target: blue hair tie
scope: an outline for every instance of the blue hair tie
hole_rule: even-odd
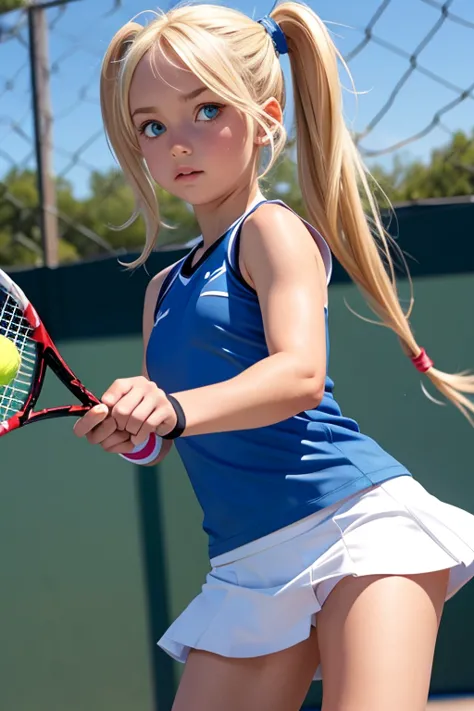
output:
[[[274,19],[267,15],[258,20],[257,22],[262,25],[270,36],[274,45],[277,56],[284,54],[288,54],[288,45],[283,31]]]

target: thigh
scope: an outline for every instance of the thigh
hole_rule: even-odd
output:
[[[229,658],[194,649],[189,655],[173,707],[172,711],[264,711],[299,711],[306,695],[319,661],[316,630],[312,628],[308,639],[290,648],[273,654],[250,658]]]
[[[432,573],[409,576],[373,576],[344,578],[333,590],[317,616],[317,625],[323,682],[323,711],[412,711],[425,711],[428,696],[434,651],[450,571],[439,571]]]

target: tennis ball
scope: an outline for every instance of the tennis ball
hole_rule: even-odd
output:
[[[15,345],[11,340],[0,334],[0,386],[7,386],[16,376],[20,366],[21,358],[20,353]]]

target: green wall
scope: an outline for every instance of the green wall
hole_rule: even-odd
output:
[[[154,643],[166,626],[199,591],[207,568],[206,540],[200,529],[201,515],[183,470],[174,452],[159,469],[139,469],[72,436],[73,419],[38,424],[0,439],[0,631],[0,710],[7,711],[131,711],[168,710],[180,669]],[[344,302],[364,315],[369,315],[354,287],[338,271],[330,295],[331,371],[342,408],[411,469],[418,480],[438,497],[474,512],[473,430],[454,408],[434,406],[421,393],[420,377],[402,353],[393,334],[353,317]],[[14,275],[33,299],[67,360],[90,389],[100,395],[115,378],[139,373],[142,358],[139,330],[143,292],[149,276],[142,270],[130,276],[111,259],[53,271],[39,270]],[[471,246],[444,275],[440,266],[415,280],[416,303],[413,320],[417,336],[441,369],[452,371],[474,366],[474,334],[472,314],[474,273]],[[432,685],[432,692],[474,692],[473,662],[470,638],[474,620],[474,585],[469,585],[447,604],[439,639]],[[42,403],[68,402],[69,395],[52,377],[46,383]],[[148,271],[154,272],[179,255],[162,253],[154,256]],[[321,686],[314,684],[307,703],[318,703]]]

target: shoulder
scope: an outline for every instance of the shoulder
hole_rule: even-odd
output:
[[[311,234],[300,217],[290,209],[282,205],[271,203],[264,203],[247,218],[243,225],[241,237],[242,249],[251,250],[266,250],[275,251],[286,256],[290,253],[301,253],[301,250],[310,251],[314,254],[318,251],[313,238]]]
[[[242,234],[249,233],[255,236],[261,236],[262,239],[270,238],[273,233],[281,234],[295,231],[307,232],[301,219],[297,214],[290,209],[282,205],[268,202],[260,205],[245,221],[242,228]]]
[[[249,280],[256,265],[260,265],[263,261],[277,269],[286,269],[294,265],[301,264],[307,261],[316,262],[324,283],[326,280],[324,264],[318,247],[313,236],[301,218],[290,209],[282,205],[271,203],[264,203],[253,213],[249,216],[242,226],[240,255],[241,259],[241,266],[244,278]]]

